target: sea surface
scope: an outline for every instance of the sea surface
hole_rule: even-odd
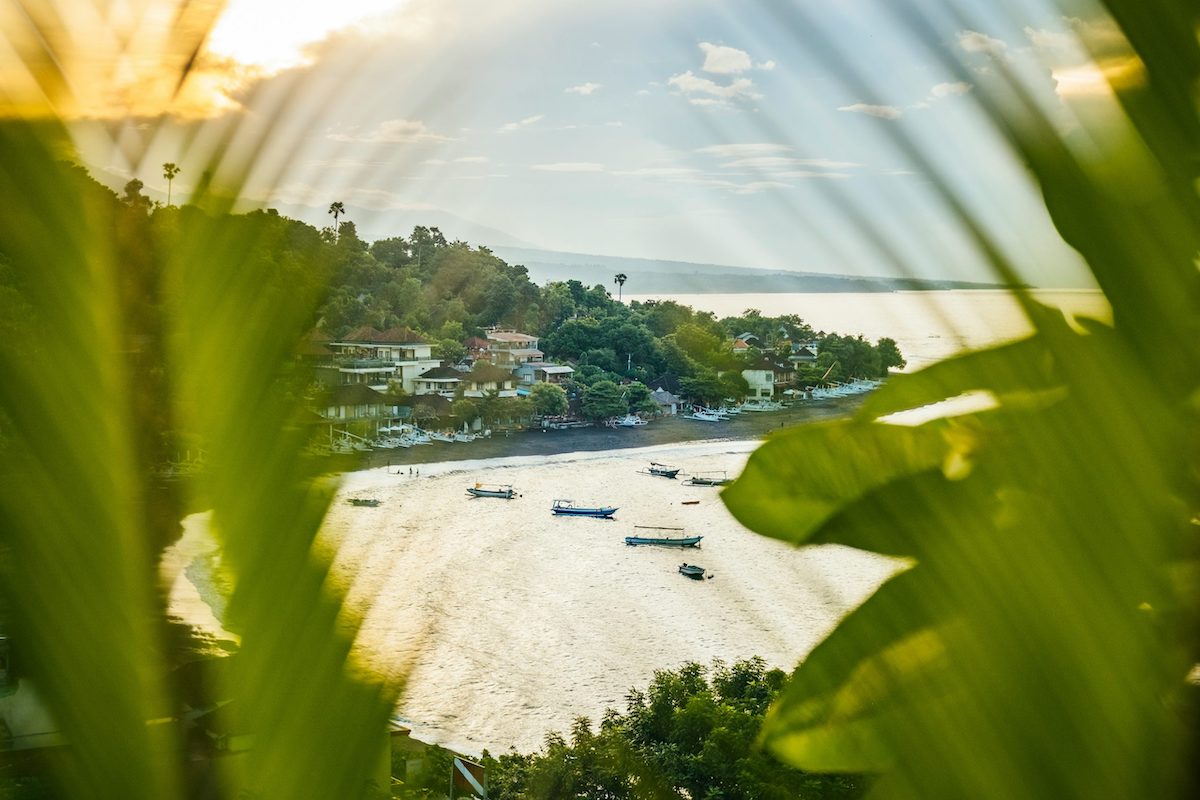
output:
[[[797,314],[817,331],[847,335],[861,335],[873,342],[885,336],[894,339],[908,362],[908,372],[968,349],[979,348],[1024,336],[1032,330],[1010,292],[974,290],[970,291],[927,291],[874,293],[681,294],[624,294],[627,301],[672,300],[699,310],[712,312],[719,318],[741,315],[746,309],[757,309],[767,316]],[[1100,291],[1082,290],[1035,290],[1032,295],[1041,303],[1058,308],[1071,315],[1111,320],[1111,309]]]
[[[418,737],[470,753],[536,750],[550,730],[566,731],[577,716],[599,720],[606,708],[622,709],[629,688],[646,686],[655,670],[758,656],[788,671],[849,611],[899,567],[890,559],[835,546],[796,548],[756,535],[736,522],[719,500],[719,490],[641,474],[651,460],[679,465],[685,472],[739,473],[757,441],[721,440],[656,445],[652,447],[381,467],[348,474],[323,531],[324,543],[337,551],[336,571],[365,620],[356,645],[365,661],[384,674],[406,677],[408,687],[397,711]],[[766,314],[796,313],[820,330],[896,339],[913,369],[969,347],[980,347],[1020,336],[1028,329],[1011,299],[996,291],[846,295],[689,295],[670,298],[726,316],[754,307]],[[220,635],[220,602],[202,568],[215,557],[203,514],[186,521],[186,534],[166,560],[176,578],[172,602],[174,613]],[[698,551],[626,546],[623,537],[639,532],[638,525],[673,527],[705,537]],[[1039,293],[1039,299],[1073,313],[1108,318],[1108,308],[1097,292]],[[615,520],[553,517],[549,510],[554,499],[620,506]],[[522,496],[510,501],[467,497],[465,489],[476,482],[512,484]],[[684,561],[702,565],[714,578],[691,581],[676,571]],[[379,499],[378,507],[352,506],[351,497]]]

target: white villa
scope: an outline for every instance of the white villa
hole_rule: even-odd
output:
[[[380,331],[370,327],[359,327],[339,339],[323,344],[332,353],[327,363],[320,363],[315,366],[319,381],[329,386],[363,384],[379,391],[386,390],[390,381],[397,381],[409,394],[415,391],[417,376],[440,365],[440,361],[432,357],[432,345],[411,330],[403,327]]]

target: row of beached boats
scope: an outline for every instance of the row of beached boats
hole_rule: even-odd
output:
[[[690,412],[682,415],[683,418],[707,422],[721,422],[730,420],[743,413],[757,413],[781,410],[785,407],[783,403],[763,398],[744,401],[741,405],[729,406],[722,406],[718,408],[709,408],[701,406],[693,406]]]
[[[685,528],[635,525],[636,534],[625,537],[626,544],[632,546],[644,545],[678,547],[699,547],[703,535],[686,535]],[[619,507],[601,505],[595,506],[583,505],[567,499],[555,499],[551,507],[551,513],[556,516],[612,519]],[[473,498],[490,498],[511,500],[521,496],[512,485],[475,483],[467,488],[467,494]],[[699,486],[723,486],[733,481],[723,472],[692,474],[684,483]],[[675,479],[681,472],[681,468],[657,462],[650,462],[648,467],[638,473],[671,479]],[[704,568],[685,564],[679,571],[690,577],[704,577]],[[699,501],[689,501],[693,504]]]

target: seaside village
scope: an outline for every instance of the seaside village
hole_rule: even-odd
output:
[[[346,453],[361,450],[404,447],[435,442],[465,442],[500,431],[536,428],[566,428],[600,424],[618,427],[637,427],[657,417],[678,415],[703,422],[720,422],[742,412],[772,411],[798,399],[824,399],[866,391],[877,384],[868,380],[821,388],[795,387],[797,365],[815,363],[819,353],[816,341],[794,342],[787,357],[758,355],[756,337],[749,333],[733,338],[729,346],[744,364],[740,372],[748,386],[747,398],[731,398],[718,408],[706,407],[681,396],[680,377],[668,373],[649,381],[649,401],[643,411],[602,419],[588,419],[572,377],[579,365],[569,360],[561,364],[546,362],[537,337],[506,328],[487,329],[484,336],[465,340],[465,356],[455,364],[432,357],[433,344],[404,326],[383,331],[361,326],[335,340],[318,329],[308,335],[298,355],[312,371],[319,387],[309,420],[321,433],[312,437],[313,452]],[[539,383],[563,387],[568,402],[562,414],[539,415],[531,402],[511,402],[536,394]]]

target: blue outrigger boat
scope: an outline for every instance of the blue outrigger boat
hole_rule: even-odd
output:
[[[581,516],[599,518],[610,518],[619,509],[615,507],[588,507],[576,506],[572,500],[554,500],[552,507],[552,513],[556,515],[569,516]]]

